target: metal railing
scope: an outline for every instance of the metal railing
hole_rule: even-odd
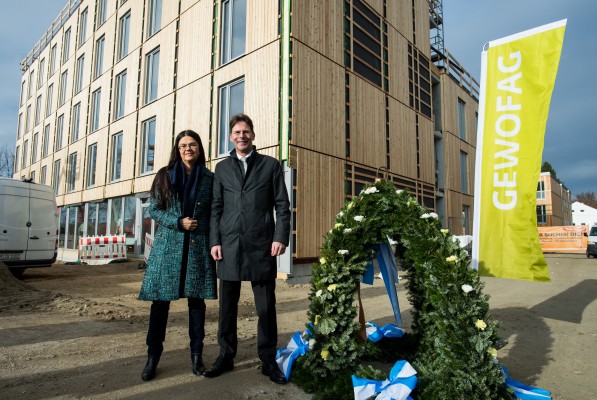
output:
[[[34,47],[20,64],[22,71],[26,71],[56,35],[64,25],[70,16],[74,13],[81,3],[81,0],[69,0],[68,4],[64,7],[59,15],[52,23],[40,40],[36,43]]]

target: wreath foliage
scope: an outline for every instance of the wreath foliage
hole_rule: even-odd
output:
[[[407,343],[412,347],[406,351],[402,349],[396,352],[406,356],[417,371],[419,380],[413,397],[421,399],[513,399],[512,394],[504,385],[504,377],[496,360],[497,322],[489,315],[488,296],[482,293],[483,285],[476,271],[470,267],[468,254],[455,243],[447,230],[442,229],[436,214],[429,212],[405,191],[397,190],[392,183],[384,180],[377,180],[344,206],[337,216],[334,227],[326,235],[319,262],[312,267],[312,272],[308,328],[312,333],[308,352],[298,360],[292,379],[307,392],[314,393],[316,399],[339,399],[352,398],[351,374],[383,380],[386,375],[373,367],[360,365],[362,361],[373,354],[388,354],[387,348],[378,352],[371,348],[379,345],[359,343],[357,337],[360,328],[355,301],[361,278],[372,255],[373,246],[389,237],[396,241],[396,254],[405,273],[409,301],[413,307],[411,332],[406,339],[383,339],[380,346],[388,346],[388,342]]]

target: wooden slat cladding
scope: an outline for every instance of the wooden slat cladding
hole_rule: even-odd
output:
[[[386,166],[385,107],[385,100],[383,92],[366,81],[350,73],[350,159],[355,162],[375,167]]]
[[[343,56],[343,52],[344,48],[343,37],[344,28],[343,23],[343,16],[344,0],[328,0],[324,1],[293,1],[291,5],[292,7],[292,31],[293,39],[302,43],[335,62],[340,65],[344,65]],[[293,63],[298,61],[295,56]]]
[[[177,91],[175,123],[175,134],[184,130],[189,129],[196,131],[199,135],[207,153],[209,141],[210,83],[210,77],[208,76],[195,81],[185,86]]]
[[[177,87],[180,88],[210,73],[211,65],[212,28],[211,24],[205,23],[196,23],[202,20],[207,21],[205,16],[211,14],[213,6],[211,2],[201,0],[181,15],[180,20],[178,56]]]
[[[409,89],[408,82],[409,78],[408,71],[408,41],[396,30],[390,26],[388,34],[389,40],[389,49],[392,49],[389,53],[389,76],[393,78],[389,80],[389,94],[403,104],[408,104],[409,100]]]
[[[337,157],[345,157],[345,132],[344,128],[345,114],[345,105],[343,101],[345,94],[345,85],[344,68],[317,53],[299,42],[295,42],[293,48],[293,103],[292,116],[293,126],[292,143],[300,147],[306,148],[321,152]]]
[[[412,0],[391,0],[387,2],[387,6],[388,23],[398,31],[402,36],[412,42],[413,32],[412,9]]]
[[[458,107],[458,98],[462,99],[465,103],[465,113],[466,135],[467,141],[476,146],[476,126],[477,124],[475,115],[478,111],[478,102],[473,98],[462,88],[447,74],[441,74],[442,88],[442,106],[443,128],[444,132],[448,132],[458,136],[459,134]]]
[[[297,166],[296,181],[296,223],[297,241],[295,251],[295,258],[316,257],[323,242],[323,235],[332,228],[335,216],[343,205],[344,181],[343,177],[344,167],[344,160],[317,153],[304,149],[296,149],[296,160]]]
[[[417,177],[417,152],[415,112],[411,108],[390,98],[390,151],[390,170],[401,175],[414,179]]]
[[[262,47],[278,39],[278,24],[279,0],[260,0],[258,1],[247,1],[246,28],[246,52],[247,54]],[[275,76],[273,75],[263,75],[266,76]]]
[[[416,42],[415,44],[418,50],[422,53],[429,59],[430,57],[430,34],[429,11],[429,4],[427,0],[414,0],[414,6],[416,33]]]
[[[425,117],[419,115],[418,120],[419,144],[419,179],[432,185],[435,185],[435,164],[433,126],[433,122]]]

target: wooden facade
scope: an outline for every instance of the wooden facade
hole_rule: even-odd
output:
[[[38,68],[43,58],[48,69],[51,49],[56,44],[60,59],[65,31],[71,29],[70,57],[63,63],[57,60],[55,73],[46,75],[43,83],[30,98],[26,95],[18,111],[24,120],[27,107],[34,107],[38,94],[45,100],[49,85],[53,85],[53,107],[40,123],[18,133],[17,145],[22,151],[25,140],[32,144],[32,135],[50,125],[49,154],[16,170],[14,177],[28,176],[46,166],[46,183],[52,185],[53,166],[60,159],[61,179],[56,196],[61,207],[133,195],[145,202],[156,170],[167,163],[174,137],[185,128],[199,132],[212,169],[221,158],[218,136],[220,131],[220,88],[238,80],[244,82],[243,110],[255,121],[256,147],[292,168],[293,228],[293,255],[296,263],[317,258],[324,237],[344,201],[359,193],[362,187],[382,175],[413,194],[421,204],[438,213],[445,227],[458,226],[465,206],[472,210],[477,99],[455,81],[445,69],[435,67],[430,59],[429,2],[422,0],[299,0],[247,0],[244,53],[222,63],[222,0],[181,0],[173,3],[162,1],[160,30],[148,37],[148,0],[109,1],[106,22],[96,25],[96,1],[82,0],[45,47],[28,64],[22,79],[27,88],[31,71]],[[156,129],[152,172],[141,171],[143,123],[155,118]],[[159,48],[159,71],[157,98],[145,103],[149,54]],[[119,179],[111,179],[113,136],[122,133],[123,159]],[[116,76],[126,71],[125,115],[115,119]],[[90,144],[97,144],[95,186],[86,182],[87,154]],[[130,16],[128,52],[119,59],[120,21],[126,14]],[[74,104],[81,104],[82,116],[77,140],[70,143],[71,115]],[[92,92],[101,90],[99,129],[91,131]],[[96,41],[104,36],[103,71],[99,77],[93,77]],[[83,90],[75,94],[73,87],[77,58],[84,56]],[[67,188],[68,162],[71,153],[77,153],[77,167],[74,191]],[[459,136],[458,98],[465,103],[466,137]],[[60,76],[68,70],[66,104],[58,106]],[[88,12],[85,41],[77,42],[82,11]],[[63,116],[64,131],[61,148],[55,148],[58,116]],[[461,187],[462,153],[467,154],[468,186]],[[284,36],[283,25],[285,18],[290,21],[290,35]],[[287,110],[288,120],[280,120]]]

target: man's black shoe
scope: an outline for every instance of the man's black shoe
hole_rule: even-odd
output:
[[[192,363],[192,370],[193,374],[198,375],[202,375],[205,370],[202,357],[201,354],[196,353],[192,353],[191,355]]]
[[[287,382],[284,374],[275,362],[270,363],[262,363],[262,374],[268,376],[269,376],[270,380],[278,384],[286,384]]]
[[[203,372],[203,375],[208,378],[218,377],[225,372],[232,371],[234,367],[234,364],[232,360],[226,361],[222,359],[218,358],[211,367]]]
[[[143,381],[149,381],[153,379],[155,377],[156,373],[156,369],[159,362],[159,357],[153,357],[149,356],[146,364],[142,372],[142,376],[141,376]]]

